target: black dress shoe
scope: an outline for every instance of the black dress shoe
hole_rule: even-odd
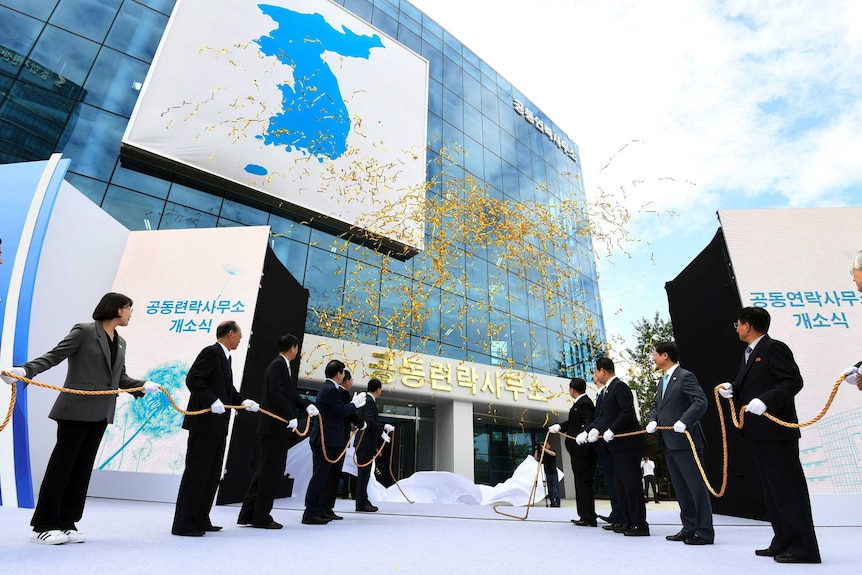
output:
[[[205,533],[204,531],[194,530],[185,532],[171,531],[172,535],[178,536],[191,537],[202,537]]]
[[[214,525],[210,525],[206,527],[205,526],[204,531],[209,532],[217,532],[222,530],[223,528],[222,526]]]
[[[666,540],[671,541],[680,541],[684,542],[686,539],[690,538],[695,534],[681,530],[677,534],[671,535],[666,536]]]
[[[631,528],[629,524],[613,524],[612,529],[615,533],[624,533]]]
[[[771,548],[766,548],[764,549],[759,549],[755,550],[755,555],[759,556],[768,557],[774,557],[780,554]]]
[[[650,535],[648,526],[642,525],[634,525],[624,532],[624,536],[648,536]]]
[[[306,515],[304,514],[302,518],[302,524],[311,525],[324,525],[330,522],[330,518],[316,515]]]
[[[781,563],[821,563],[820,558],[811,559],[799,557],[789,552],[785,552],[774,556],[774,561]]]
[[[597,527],[597,522],[595,521],[586,521],[582,519],[580,519],[574,522],[575,525],[580,526],[584,526]]]
[[[369,503],[369,504],[358,506],[356,507],[356,511],[359,512],[374,512],[378,511],[378,507],[373,505]]]
[[[697,535],[684,539],[684,544],[689,545],[710,545],[714,543],[706,539]]]
[[[612,523],[610,517],[597,514],[597,518],[600,519],[606,523]]]
[[[341,520],[344,518],[343,517],[336,514],[331,510],[327,510],[329,511],[326,511],[324,516],[330,519],[331,520]]]
[[[253,524],[252,527],[256,528],[265,529],[282,529],[283,525],[275,521],[271,521],[266,524],[256,525]]]

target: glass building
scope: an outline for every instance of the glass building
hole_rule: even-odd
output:
[[[120,142],[174,6],[174,0],[0,0],[0,163],[42,160],[55,151],[72,160],[66,180],[130,230],[270,225],[272,249],[291,274],[311,292],[306,333],[417,352],[456,361],[495,366],[560,379],[561,388],[572,375],[590,380],[594,355],[605,339],[593,252],[584,210],[585,199],[577,146],[532,101],[443,28],[405,0],[335,0],[337,4],[426,59],[429,64],[427,130],[428,141],[428,210],[438,210],[441,217],[426,220],[425,251],[403,261],[307,225],[299,216],[201,182],[136,169],[120,158]],[[526,420],[514,408],[493,414],[482,406],[472,407],[474,472],[477,483],[495,481],[510,474],[531,433],[545,424],[541,416]],[[478,231],[452,235],[459,224],[457,206],[471,203],[481,195],[483,209],[491,213],[501,206],[557,216],[562,224],[524,238],[517,257],[500,244],[470,241]],[[443,437],[435,425],[435,400],[396,394],[383,398],[385,416],[412,427],[415,438],[401,472],[452,467],[434,458],[431,446]],[[418,293],[423,303],[421,314],[398,326],[384,320],[403,310]],[[452,159],[441,166],[441,149],[453,150]],[[327,310],[338,310],[340,327],[334,327]],[[482,233],[497,235],[494,223]]]

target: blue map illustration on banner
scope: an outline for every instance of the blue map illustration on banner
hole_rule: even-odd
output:
[[[367,36],[356,34],[344,25],[340,31],[333,28],[321,14],[303,14],[282,7],[260,4],[261,11],[277,23],[279,27],[255,41],[264,55],[276,57],[284,64],[293,68],[294,84],[278,84],[283,97],[281,111],[269,119],[266,131],[258,137],[268,145],[283,146],[289,151],[298,150],[316,157],[320,161],[337,159],[346,152],[351,119],[339,86],[338,79],[323,57],[325,51],[347,57],[369,59],[371,49],[384,47],[379,35]],[[262,166],[249,164],[245,171],[263,176],[268,170]]]

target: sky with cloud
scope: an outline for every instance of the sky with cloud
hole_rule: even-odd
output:
[[[413,0],[414,4],[480,56],[535,103],[578,145],[588,198],[612,196],[632,214],[625,250],[597,248],[605,325],[617,349],[634,345],[632,322],[657,313],[669,317],[664,282],[671,280],[707,245],[719,227],[716,210],[862,205],[862,0],[650,1],[588,0]]]

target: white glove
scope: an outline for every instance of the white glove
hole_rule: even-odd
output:
[[[298,426],[298,422],[297,418],[293,418],[288,422],[287,427],[290,431],[294,431],[296,430]]]
[[[358,392],[354,394],[354,395],[351,401],[357,409],[363,407],[366,402],[366,392]]]
[[[217,399],[216,401],[212,403],[211,408],[212,413],[217,414],[225,414],[225,407],[221,400]]]
[[[648,434],[651,434],[655,432],[657,428],[657,422],[655,421],[650,421],[647,425],[645,429]]]
[[[145,381],[143,388],[143,392],[146,394],[160,391],[159,385],[151,381]]]
[[[24,369],[20,367],[11,367],[11,368],[4,370],[19,377],[26,377],[26,373]],[[3,380],[5,382],[10,385],[19,381],[9,376],[0,376]]]
[[[385,432],[384,431],[381,435],[381,437],[385,443],[390,443],[391,440],[390,439],[389,435]]]
[[[589,431],[588,436],[588,441],[589,443],[593,443],[597,441],[599,433],[597,428],[593,428]]]
[[[848,368],[842,372],[845,382],[852,385],[856,385],[859,383],[858,376],[858,368],[855,366],[853,366]]]
[[[757,398],[753,398],[749,403],[746,411],[751,414],[760,416],[768,409],[764,402]]]
[[[395,430],[394,425],[390,424],[386,423],[388,424],[384,424],[384,430],[386,433],[390,433],[394,431]]]
[[[733,389],[732,384],[726,382],[719,385],[719,392],[720,396],[726,399],[729,399],[733,397]]]
[[[247,411],[252,412],[258,412],[259,408],[259,404],[253,400],[247,399],[242,401],[241,405],[247,408]]]
[[[673,428],[673,430],[678,433],[683,433],[685,432],[687,427],[685,423],[680,420],[678,420],[674,423]]]
[[[610,442],[614,439],[614,432],[609,428],[604,432],[603,437],[604,441],[609,443]]]
[[[561,430],[561,425],[559,424],[554,424],[548,427],[548,431],[553,434],[558,434]]]
[[[583,445],[587,443],[588,439],[588,435],[586,431],[583,431],[577,435],[575,440],[578,445]]]
[[[367,427],[367,422],[363,422],[362,428],[361,426],[359,429],[360,431],[364,431]]]
[[[320,413],[314,404],[311,404],[307,406],[306,411],[309,416],[310,417],[314,417],[316,416]]]

